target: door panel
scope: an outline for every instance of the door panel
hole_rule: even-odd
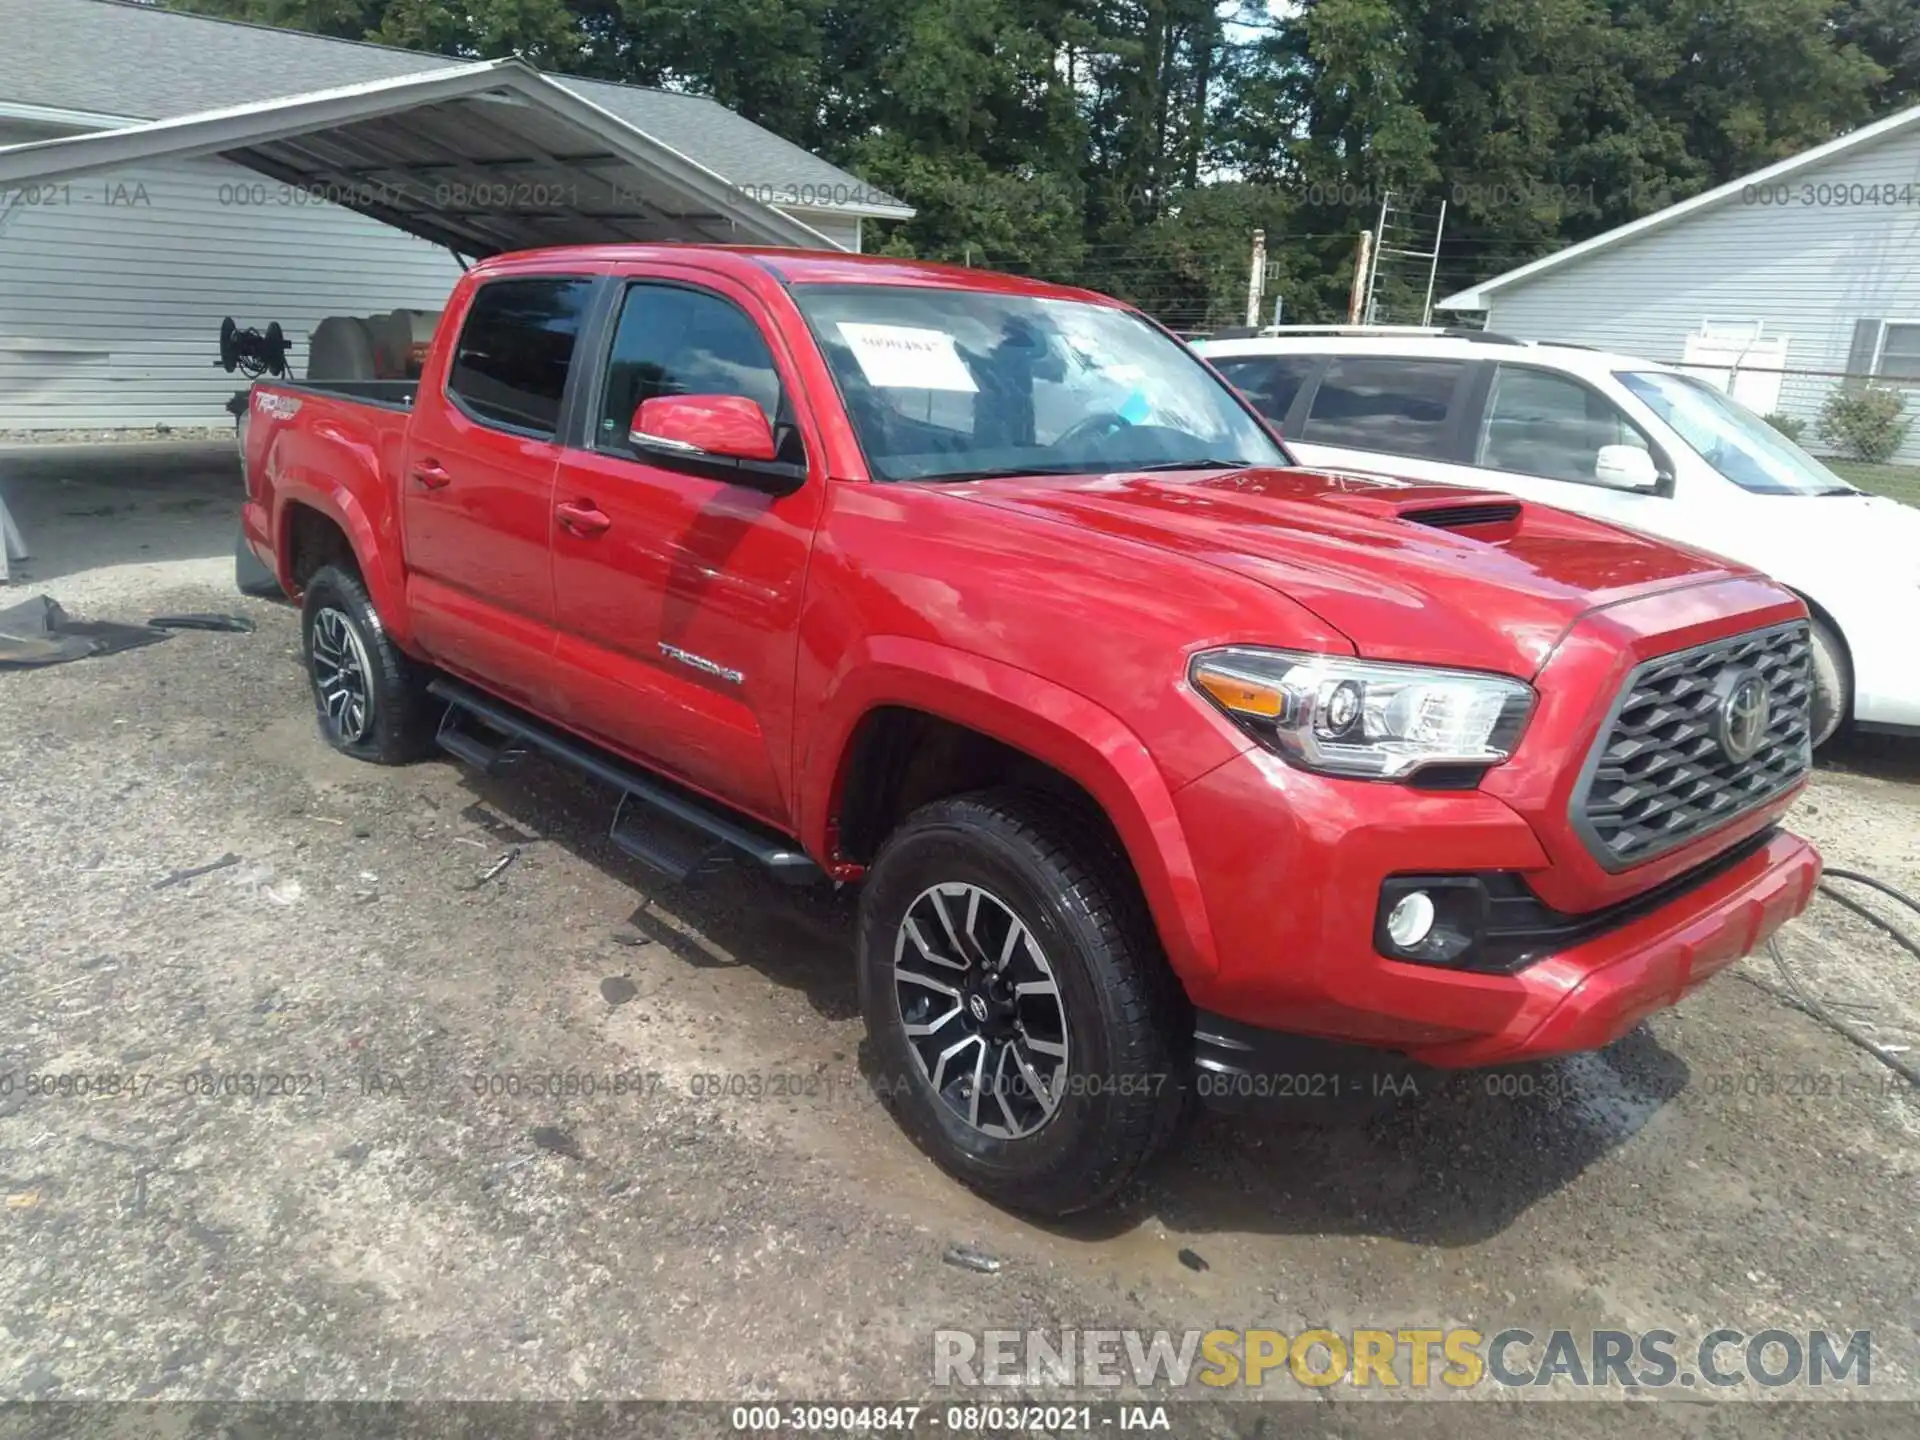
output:
[[[566,723],[778,826],[792,825],[788,764],[799,606],[822,490],[817,474],[791,495],[774,497],[736,482],[641,458],[624,441],[638,402],[657,394],[747,394],[773,417],[783,460],[800,460],[804,452],[790,419],[790,368],[775,360],[750,297],[714,279],[697,286],[651,281],[633,283],[624,298],[590,419],[590,451],[568,451],[558,469],[555,504],[572,512],[554,529],[557,705]]]
[[[444,398],[426,392],[440,377],[424,377],[401,480],[410,606],[419,643],[432,660],[538,710],[550,701],[553,633],[552,541],[554,477],[561,453],[555,437],[574,345],[592,282],[551,278],[491,281],[477,289],[444,381]]]

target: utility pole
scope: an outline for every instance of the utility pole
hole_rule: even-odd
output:
[[[1348,323],[1355,325],[1360,323],[1366,293],[1370,287],[1369,279],[1372,233],[1363,230],[1359,235],[1354,277],[1350,291]]]
[[[1253,232],[1251,261],[1245,315],[1245,325],[1250,328],[1257,328],[1260,323],[1260,310],[1266,267],[1265,229],[1257,229]]]

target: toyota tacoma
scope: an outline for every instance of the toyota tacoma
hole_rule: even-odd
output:
[[[247,438],[243,545],[302,606],[303,644],[321,731],[347,755],[396,764],[442,749],[484,769],[536,752],[605,782],[616,844],[668,875],[694,879],[722,857],[763,865],[781,880],[858,885],[857,976],[880,1092],[916,1141],[960,1179],[1008,1206],[1057,1215],[1106,1201],[1170,1138],[1190,1094],[1284,1067],[1289,1044],[1354,1047],[1426,1067],[1486,1067],[1604,1046],[1757,945],[1810,901],[1820,859],[1780,822],[1809,772],[1809,623],[1803,602],[1751,568],[1502,494],[1299,468],[1262,418],[1179,340],[1116,300],[1000,274],[885,258],[725,247],[615,246],[505,255],[474,266],[453,293],[417,380],[254,385]]]

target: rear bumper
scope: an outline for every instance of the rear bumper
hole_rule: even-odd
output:
[[[1389,958],[1374,945],[1374,920],[1382,886],[1389,877],[1414,873],[1514,872],[1531,879],[1547,866],[1533,829],[1498,799],[1481,791],[1442,793],[1313,777],[1260,752],[1251,752],[1178,792],[1184,829],[1192,842],[1221,962],[1211,973],[1183,975],[1195,1008],[1247,1028],[1390,1049],[1421,1065],[1450,1068],[1495,1065],[1604,1046],[1753,949],[1812,901],[1821,859],[1806,840],[1772,827],[1787,796],[1720,833],[1718,852],[1602,925],[1510,971],[1456,969]]]

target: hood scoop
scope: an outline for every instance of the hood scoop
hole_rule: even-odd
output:
[[[1510,499],[1489,499],[1458,503],[1406,505],[1396,511],[1400,519],[1435,528],[1460,532],[1476,539],[1496,541],[1512,538],[1517,532],[1522,511],[1520,503]]]

